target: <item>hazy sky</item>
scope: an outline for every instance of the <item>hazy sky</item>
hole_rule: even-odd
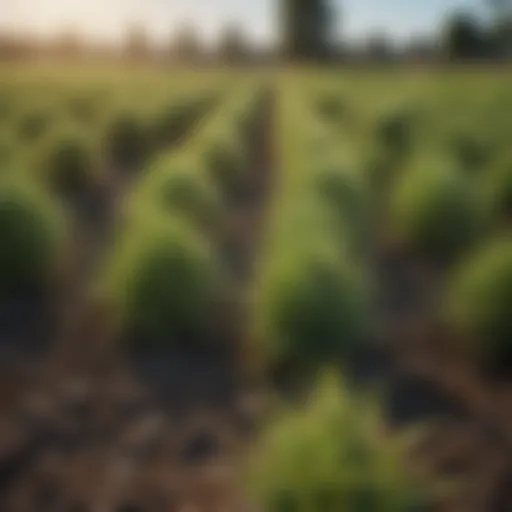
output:
[[[158,41],[172,33],[172,27],[182,21],[194,21],[207,41],[214,38],[219,26],[230,20],[239,21],[252,39],[263,42],[271,40],[276,35],[275,14],[277,0],[0,0],[0,26],[8,26],[14,29],[29,30],[45,35],[70,25],[85,34],[103,38],[116,39],[122,35],[127,24],[137,20],[144,22],[154,39]],[[335,4],[343,5],[342,29],[348,36],[357,37],[372,29],[383,29],[396,36],[403,37],[413,32],[427,32],[437,26],[447,11],[460,7],[480,7],[484,0],[333,0]]]

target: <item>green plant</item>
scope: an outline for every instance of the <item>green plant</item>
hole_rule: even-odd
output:
[[[121,111],[113,114],[112,118],[108,124],[105,135],[106,149],[109,161],[114,165],[121,167],[133,167],[141,164],[147,156],[151,146],[146,125],[141,117],[130,111]]]
[[[54,191],[66,195],[80,192],[92,182],[97,171],[99,162],[91,140],[85,133],[64,125],[60,130],[50,135],[46,141],[41,146],[37,156],[45,180]]]
[[[337,92],[329,92],[327,91],[317,96],[316,101],[316,106],[319,113],[322,116],[327,120],[338,123],[343,122],[347,114],[347,106],[343,97]]]
[[[271,364],[292,361],[312,363],[348,357],[359,344],[364,341],[369,330],[368,291],[366,284],[358,269],[340,256],[338,247],[326,242],[313,244],[308,237],[302,242],[276,246],[262,269],[260,279],[255,290],[253,316],[254,327],[257,339],[261,340]]]
[[[93,123],[97,116],[100,105],[100,95],[93,90],[89,91],[85,91],[77,92],[70,96],[67,103],[67,109],[74,120],[82,124],[88,125]]]
[[[120,317],[127,332],[134,333],[136,339],[147,345],[174,345],[196,339],[207,333],[214,305],[219,296],[221,279],[221,270],[215,254],[206,241],[181,222],[154,214],[133,224],[114,253],[107,272],[107,293]]]
[[[140,186],[140,191],[136,198],[144,204],[152,205],[172,215],[181,215],[198,227],[212,228],[217,226],[221,216],[222,204],[215,184],[209,180],[207,175],[197,168],[198,163],[181,162],[173,158],[164,158],[148,170],[147,176]]]
[[[387,148],[375,143],[371,143],[360,147],[361,161],[361,165],[364,175],[373,191],[381,197],[387,193],[403,170],[404,166],[403,160]]]
[[[187,131],[195,119],[199,117],[201,113],[206,111],[212,102],[210,98],[183,98],[180,102],[173,98],[164,105],[160,107],[153,117],[153,137],[157,144],[162,145],[171,144],[179,140]]]
[[[235,134],[229,132],[216,134],[205,142],[203,158],[207,169],[215,182],[223,192],[229,196],[236,193],[239,187],[242,182],[248,161],[245,153],[245,149],[238,139]]]
[[[376,137],[380,144],[394,155],[400,156],[404,156],[411,150],[413,142],[413,130],[415,126],[415,112],[410,108],[401,107],[388,112],[380,117],[377,122],[376,129]]]
[[[456,132],[449,140],[450,148],[458,163],[466,170],[471,171],[475,171],[484,167],[490,160],[492,156],[492,145],[485,138],[482,134],[475,131],[466,131]]]
[[[18,124],[19,129],[18,130],[21,140],[27,142],[31,142],[39,138],[47,132],[50,127],[54,117],[54,114],[49,107],[40,107],[20,113]]]
[[[56,262],[60,246],[63,240],[65,229],[63,214],[57,207],[54,202],[35,186],[18,180],[14,181],[10,178],[4,178],[0,185],[0,238],[2,246],[0,253],[0,295],[3,297],[17,290],[42,286],[49,277],[53,266]]]
[[[512,240],[511,236],[505,236],[480,249],[461,265],[448,288],[447,296],[448,308],[448,321],[455,326],[473,342],[472,349],[483,358],[496,361],[512,357]]]
[[[339,217],[346,229],[350,229],[351,238],[358,246],[368,236],[368,208],[367,197],[365,191],[365,185],[360,176],[356,175],[354,170],[345,168],[335,161],[323,164],[313,177],[321,198]]]
[[[406,512],[425,509],[432,504],[439,491],[430,476],[410,467],[408,451],[421,436],[419,430],[396,434],[386,433],[380,404],[372,398],[354,395],[344,388],[334,374],[323,378],[307,404],[303,408],[284,413],[267,427],[258,446],[258,450],[248,468],[248,489],[265,512]]]
[[[485,180],[484,189],[486,202],[491,214],[492,218],[499,220],[512,220],[512,158],[509,154],[498,160],[496,165],[489,169],[489,173],[485,175]]]
[[[470,246],[478,235],[482,224],[482,210],[476,194],[467,177],[444,165],[434,163],[431,167],[424,165],[406,172],[396,186],[391,199],[391,216],[395,231],[407,246],[421,253],[432,261],[448,261],[455,257]]]

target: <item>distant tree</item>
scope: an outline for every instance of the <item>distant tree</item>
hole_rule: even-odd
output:
[[[467,12],[457,12],[448,21],[446,27],[442,43],[444,54],[453,60],[469,60],[484,57],[488,51],[488,40],[487,35],[482,25],[476,17]]]
[[[241,25],[233,23],[225,26],[221,33],[218,48],[217,50],[219,58],[223,61],[232,64],[237,64],[245,62],[249,57],[249,45],[242,29]]]
[[[136,23],[130,26],[127,33],[125,47],[125,53],[129,59],[142,60],[149,58],[151,52],[149,40],[145,27],[141,24]]]
[[[329,57],[333,48],[334,11],[329,0],[281,0],[281,11],[284,53],[287,58],[294,59],[325,59]]]
[[[492,25],[490,36],[494,55],[498,57],[508,58],[512,58],[512,17],[498,20]]]
[[[373,61],[382,62],[391,60],[395,53],[392,42],[389,36],[382,32],[376,32],[368,35],[365,45],[365,51],[366,57]]]
[[[184,23],[179,25],[171,44],[171,52],[175,59],[181,62],[194,62],[199,60],[203,53],[202,47],[198,33],[195,26],[190,23]]]
[[[485,0],[486,4],[489,8],[492,18],[489,36],[494,56],[512,58],[512,0]]]
[[[404,55],[408,60],[417,61],[429,61],[434,59],[439,55],[438,47],[434,40],[427,37],[415,36],[410,39],[404,50]]]

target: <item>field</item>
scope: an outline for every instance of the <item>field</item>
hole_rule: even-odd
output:
[[[271,512],[406,511],[495,512],[512,510],[512,385],[512,144],[512,75],[493,69],[358,71],[295,69],[266,71],[9,68],[0,75],[0,499],[1,511],[188,511],[237,512],[254,509]]]

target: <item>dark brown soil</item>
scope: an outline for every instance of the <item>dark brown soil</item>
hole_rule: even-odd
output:
[[[377,245],[376,260],[376,278],[379,283],[383,331],[383,342],[389,361],[379,370],[386,375],[389,392],[388,410],[391,422],[398,427],[422,422],[433,425],[422,449],[434,473],[441,477],[455,480],[458,484],[456,492],[440,510],[449,511],[498,512],[512,510],[512,489],[505,483],[509,481],[512,447],[512,385],[495,373],[484,370],[468,357],[468,351],[464,349],[464,342],[437,322],[435,312],[440,303],[444,278],[442,269],[418,263],[418,258],[405,252],[392,243],[388,245],[381,240]]]

